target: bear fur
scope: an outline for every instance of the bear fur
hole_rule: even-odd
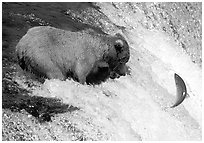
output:
[[[124,75],[122,70],[128,61],[130,56],[128,44],[122,35],[118,34],[111,36],[104,34],[99,34],[91,29],[87,29],[82,31],[74,32],[63,30],[48,26],[39,26],[29,29],[28,31],[20,40],[16,47],[18,61],[21,68],[34,74],[41,77],[45,77],[51,79],[57,79],[64,80],[69,77],[71,77],[83,84],[86,82],[86,77],[91,73],[96,73],[99,68],[108,68],[110,74],[114,75],[118,74],[120,75]]]

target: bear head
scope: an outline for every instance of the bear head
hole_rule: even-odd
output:
[[[114,37],[113,45],[115,50],[115,54],[114,58],[110,60],[109,64],[110,70],[113,74],[114,73],[121,75],[125,75],[125,70],[123,69],[127,69],[126,65],[125,64],[129,61],[130,57],[130,55],[129,46],[127,42],[123,36],[121,34],[117,33]]]

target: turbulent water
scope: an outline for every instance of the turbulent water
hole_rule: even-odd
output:
[[[66,10],[64,13],[73,19],[102,29],[105,33],[112,34],[118,32],[124,35],[130,46],[130,59],[127,65],[131,71],[130,75],[123,76],[118,79],[109,79],[99,85],[82,85],[72,80],[61,81],[57,80],[46,80],[44,84],[32,87],[28,87],[20,77],[16,77],[15,80],[21,87],[31,91],[30,96],[51,97],[58,99],[63,103],[77,108],[78,110],[54,115],[51,122],[44,124],[37,124],[32,123],[34,130],[31,131],[38,137],[33,137],[33,140],[118,140],[142,140],[146,141],[159,140],[202,140],[202,86],[201,35],[201,7],[199,3],[173,3],[169,4],[163,3],[95,3],[95,8],[88,8],[80,12],[72,10]],[[189,97],[185,99],[183,103],[177,107],[173,108],[168,108],[175,103],[176,97],[176,88],[174,78],[174,72],[181,76],[186,84]],[[185,25],[187,19],[191,26]],[[196,10],[192,15],[192,9]],[[30,115],[24,114],[21,116],[28,116]],[[190,33],[186,30],[191,29]],[[30,122],[34,120],[29,118]]]

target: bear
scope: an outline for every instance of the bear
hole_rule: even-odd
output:
[[[30,72],[40,77],[44,77],[50,79],[57,79],[64,80],[70,77],[82,84],[84,84],[88,75],[92,73],[97,73],[99,69],[103,68],[108,69],[108,74],[114,78],[119,75],[123,75],[125,74],[123,70],[130,57],[129,46],[127,42],[123,36],[118,33],[113,36],[106,34],[100,34],[96,32],[90,28],[75,32],[64,30],[49,26],[38,26],[29,29],[25,35],[21,38],[16,47],[17,56],[19,65],[22,69]]]

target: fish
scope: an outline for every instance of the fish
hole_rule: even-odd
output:
[[[187,89],[185,83],[181,77],[177,74],[175,72],[174,77],[177,90],[177,99],[173,106],[170,107],[173,108],[179,105],[183,102],[187,95]]]

